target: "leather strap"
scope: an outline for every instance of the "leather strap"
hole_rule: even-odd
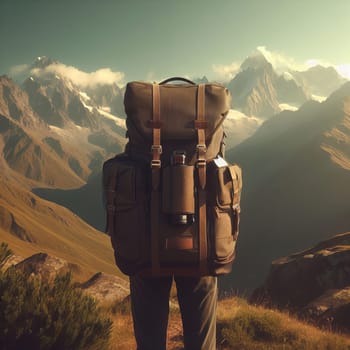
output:
[[[161,158],[162,149],[160,141],[161,141],[161,133],[160,126],[161,128],[160,115],[160,93],[158,84],[153,84],[153,115],[152,119],[154,124],[153,129],[153,141],[151,150],[152,154],[151,166],[152,178],[151,207],[151,265],[152,275],[156,276],[160,274],[159,249],[159,215],[160,193],[159,188],[160,178]]]
[[[188,79],[181,77],[173,77],[166,79],[159,83],[159,85],[163,85],[168,83],[171,82],[176,81],[180,81],[193,85],[194,85],[196,84],[192,81]]]
[[[207,271],[207,245],[206,212],[206,153],[205,132],[205,128],[197,128],[197,135],[198,139],[197,150],[197,158],[198,180],[199,183],[198,194],[199,222],[199,271],[201,275],[205,275]],[[198,88],[197,105],[197,124],[205,124],[205,84],[199,84]]]
[[[153,169],[157,170],[159,175],[159,171],[161,166],[161,161],[160,159],[162,151],[161,140],[161,132],[160,109],[160,90],[158,84],[152,84],[153,96],[153,114],[152,118],[153,128],[153,140],[151,149],[152,157],[151,165],[152,171],[152,180],[153,178]],[[156,183],[152,182],[153,188],[156,189],[159,185],[159,177],[158,175],[154,180],[158,180]]]
[[[178,250],[188,250],[193,249],[193,237],[181,237],[175,236],[177,237],[168,237],[165,242],[165,248],[168,249],[173,250],[171,249]]]

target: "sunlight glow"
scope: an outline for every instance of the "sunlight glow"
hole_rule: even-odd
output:
[[[340,64],[335,67],[339,74],[345,78],[348,79],[350,79],[350,64]]]

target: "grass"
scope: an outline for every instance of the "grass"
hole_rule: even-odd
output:
[[[130,350],[136,348],[136,344],[134,339],[133,326],[131,315],[130,299],[128,297],[123,300],[105,304],[102,305],[102,307],[109,318],[113,321],[113,325],[110,342],[110,350]]]
[[[220,349],[255,350],[344,350],[350,350],[350,338],[343,335],[319,329],[296,319],[286,313],[282,313],[278,311],[248,304],[244,299],[235,298],[223,300],[219,303],[218,320],[218,341]]]
[[[322,330],[294,318],[288,314],[249,304],[246,300],[234,297],[219,301],[217,317],[217,341],[219,350],[344,350],[350,350],[350,337],[328,331]],[[128,350],[136,348],[133,333],[132,320],[130,314],[130,299],[125,300],[104,306],[106,312],[113,321],[113,329],[110,350]],[[172,330],[181,329],[181,319],[179,311],[174,302],[170,310],[170,318],[168,336],[168,350],[181,350],[180,330],[176,336]]]

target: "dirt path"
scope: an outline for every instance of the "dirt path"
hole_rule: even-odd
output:
[[[176,313],[171,313],[169,320],[167,338],[167,349],[170,350],[182,350],[184,349],[183,344],[183,338],[182,325],[181,318],[180,314]]]

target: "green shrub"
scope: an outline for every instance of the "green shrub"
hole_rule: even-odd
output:
[[[52,350],[107,349],[110,335],[112,322],[105,317],[92,298],[85,295],[79,290],[74,287],[69,274],[56,277],[53,283],[49,284],[37,277],[31,277],[12,268],[4,272],[0,272],[0,348],[4,350],[19,349]]]

